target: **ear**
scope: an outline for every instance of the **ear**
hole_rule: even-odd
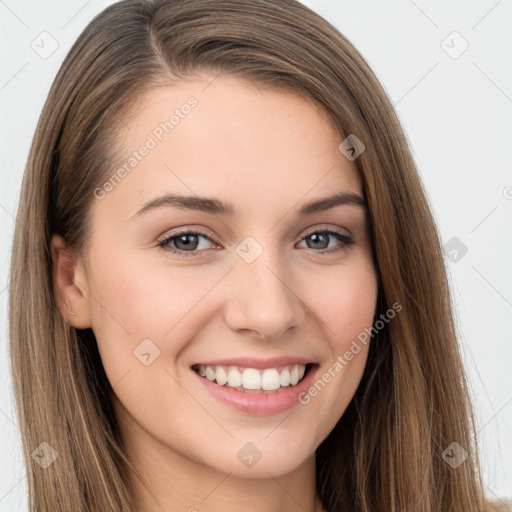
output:
[[[82,260],[70,249],[67,246],[64,239],[59,235],[54,235],[51,240],[52,274],[54,288],[56,300],[62,315],[66,322],[76,328],[81,329],[91,327],[91,321],[88,298],[88,292],[86,288],[87,283]]]

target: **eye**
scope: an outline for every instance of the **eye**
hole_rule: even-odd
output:
[[[312,242],[308,244],[308,249],[321,249],[313,251],[320,254],[329,254],[336,253],[349,247],[356,242],[353,237],[340,230],[334,229],[336,230],[318,230],[312,231],[306,234],[303,239],[307,243],[308,239]],[[329,240],[334,238],[334,239],[338,240],[338,246],[329,248]]]
[[[180,257],[194,257],[199,256],[200,249],[208,249],[209,244],[217,244],[210,237],[203,233],[186,229],[176,234],[176,233],[158,242],[158,246],[164,250]],[[308,246],[307,248],[318,254],[327,254],[336,253],[349,247],[356,242],[353,237],[340,230],[331,230],[326,229],[312,231],[306,234],[301,240],[306,242]],[[333,238],[338,241],[338,246],[329,248],[330,242]],[[207,241],[201,245],[201,238]]]
[[[180,233],[175,234],[158,242],[158,246],[162,248],[163,250],[168,251],[181,257],[192,257],[196,256],[197,249],[207,249],[208,242],[213,244],[213,241],[206,235],[202,233],[188,230],[185,230]],[[205,244],[201,244],[200,240],[201,238],[209,241]]]

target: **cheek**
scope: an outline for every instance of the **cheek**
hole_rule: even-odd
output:
[[[177,268],[172,269],[162,265],[144,265],[136,258],[120,258],[114,266],[112,262],[117,260],[102,253],[96,253],[94,262],[91,266],[94,270],[89,281],[90,285],[90,302],[92,325],[107,376],[113,384],[129,371],[145,368],[137,358],[140,350],[144,347],[144,353],[150,352],[151,359],[156,356],[157,367],[166,362],[173,361],[193,334],[189,329],[198,323],[191,321],[200,309],[196,307],[201,299],[213,285],[210,279],[202,280],[193,275],[194,269]]]
[[[136,257],[120,259],[114,266],[108,262],[108,258],[102,254],[98,254],[92,279],[91,299],[90,303],[95,331],[102,332],[113,329],[121,334],[121,339],[128,337],[134,341],[152,336],[161,339],[172,330],[180,327],[181,319],[185,318],[211,286],[210,280],[199,279],[197,270],[177,266],[171,268],[160,263],[150,265]]]
[[[343,269],[337,268],[330,275],[326,274],[321,282],[317,281],[315,290],[309,292],[311,299],[311,306],[322,321],[323,327],[325,327],[326,338],[330,340],[330,344],[334,355],[345,351],[352,341],[366,328],[371,327],[376,312],[378,289],[377,276],[372,262],[365,258],[355,265]]]
[[[144,266],[137,258],[125,258],[113,266],[103,254],[97,254],[94,273],[91,277],[91,306],[93,327],[104,370],[119,400],[142,424],[146,422],[149,428],[160,420],[155,415],[155,411],[170,411],[169,422],[176,415],[185,415],[190,405],[177,391],[177,386],[173,378],[176,374],[175,361],[188,342],[197,332],[198,316],[201,309],[197,304],[213,285],[210,279],[198,279],[197,270],[181,268],[170,268],[161,264]]]
[[[316,430],[317,439],[325,438],[341,417],[352,399],[358,387],[365,368],[371,339],[368,334],[372,326],[377,304],[378,284],[375,269],[369,259],[361,260],[361,264],[348,267],[344,270],[336,269],[330,278],[317,283],[326,285],[317,287],[310,304],[320,319],[320,325],[328,342],[330,354],[319,369],[312,385],[300,401],[312,412],[310,416]],[[323,422],[318,423],[314,418],[323,417]]]

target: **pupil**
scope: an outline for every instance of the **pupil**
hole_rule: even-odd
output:
[[[323,249],[327,247],[326,245],[325,247],[325,240],[328,238],[324,235],[326,234],[318,234],[318,233],[310,236],[310,237],[313,241],[314,244],[316,239],[318,242],[318,239],[323,237],[324,239],[324,246],[319,248]],[[315,247],[313,248],[317,248],[319,247]]]
[[[192,243],[193,247],[193,249],[197,248],[197,235],[188,234],[186,235],[182,235],[177,238],[176,243],[178,249],[183,249],[178,245],[183,242],[184,238],[188,240],[184,243],[184,248],[190,248]],[[193,244],[195,243],[196,245]]]

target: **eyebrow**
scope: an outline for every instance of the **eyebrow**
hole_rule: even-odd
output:
[[[163,196],[153,199],[145,203],[131,218],[139,217],[148,212],[163,207],[173,207],[190,210],[199,211],[214,215],[233,217],[237,217],[238,213],[232,203],[213,198],[194,196],[186,196],[174,194],[168,194]],[[329,210],[338,206],[347,205],[357,206],[366,209],[367,205],[366,200],[359,195],[351,192],[340,192],[340,193],[306,203],[297,212],[297,216],[302,217]]]

